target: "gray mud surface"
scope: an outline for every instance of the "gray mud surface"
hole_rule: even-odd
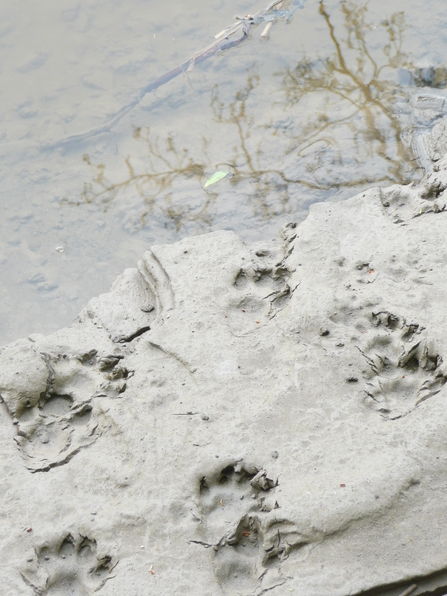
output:
[[[3,594],[30,596],[101,595],[282,596],[291,593],[303,596],[400,595],[415,583],[414,596],[444,594],[447,588],[445,513],[447,505],[447,420],[446,399],[447,317],[445,306],[447,270],[447,162],[445,158],[418,184],[373,188],[345,202],[314,204],[306,221],[285,225],[277,241],[246,243],[227,230],[189,238],[170,245],[153,246],[134,267],[118,277],[110,293],[92,299],[73,325],[48,336],[35,334],[5,347],[0,351],[0,505],[0,577]]]

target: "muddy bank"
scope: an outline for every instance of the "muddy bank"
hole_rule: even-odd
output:
[[[441,522],[447,506],[446,366],[447,158],[442,159],[420,184],[369,190],[345,202],[314,205],[304,223],[285,225],[278,240],[248,245],[231,232],[217,232],[150,249],[134,269],[128,269],[118,278],[110,292],[92,300],[72,326],[49,336],[34,335],[4,347],[0,354],[1,578],[5,594],[93,594],[97,589],[103,595],[194,594],[340,596],[369,593],[397,596],[415,582],[415,595],[440,594],[447,585],[445,554],[447,535]]]

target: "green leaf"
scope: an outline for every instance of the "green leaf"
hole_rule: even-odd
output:
[[[204,186],[204,188],[205,188],[217,182],[223,178],[228,175],[228,172],[222,171],[216,171],[215,173],[211,175],[211,176],[206,182]]]

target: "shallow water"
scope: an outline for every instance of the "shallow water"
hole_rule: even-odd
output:
[[[215,56],[148,95],[109,132],[78,142],[59,142],[101,126],[147,83],[172,69],[214,40],[214,35],[233,22],[234,16],[263,9],[268,4],[235,0],[199,0],[192,5],[156,0],[48,0],[43,4],[24,0],[0,4],[0,136],[2,217],[0,221],[0,345],[33,332],[47,333],[70,323],[89,298],[107,290],[118,273],[134,264],[150,245],[175,241],[183,236],[231,228],[248,240],[274,237],[283,222],[304,219],[311,202],[344,199],[372,185],[405,182],[420,177],[421,169],[411,152],[409,140],[415,129],[409,98],[421,87],[446,96],[447,5],[442,0],[429,0],[422,5],[414,0],[327,1],[309,0],[288,25],[280,21],[272,27],[269,41],[259,39],[262,28],[253,29],[251,38],[239,46]],[[230,174],[205,190],[204,182],[218,168]]]

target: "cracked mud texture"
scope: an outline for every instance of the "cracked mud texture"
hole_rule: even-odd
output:
[[[0,499],[0,581],[6,596],[125,595],[250,596],[296,594],[302,596],[398,596],[415,583],[414,596],[447,593],[445,512],[447,507],[447,311],[445,306],[447,286],[447,159],[443,159],[420,184],[373,189],[343,203],[315,205],[304,223],[286,225],[277,240],[247,245],[229,231],[185,239],[173,245],[151,247],[135,269],[122,273],[110,293],[92,300],[73,325],[50,336],[33,335],[0,349]]]

